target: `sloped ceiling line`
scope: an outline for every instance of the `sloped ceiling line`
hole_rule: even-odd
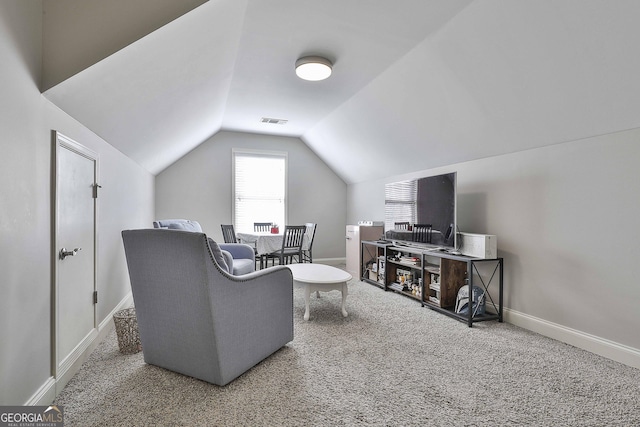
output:
[[[635,41],[640,39],[640,1],[621,0],[613,7],[599,0],[570,1],[506,2],[502,0],[403,0],[403,7],[390,9],[387,0],[371,0],[364,11],[360,1],[320,2],[309,0],[211,0],[45,92],[47,98],[155,175],[221,129],[299,137],[347,183],[378,179],[401,172],[410,172],[633,128],[640,127],[640,62]],[[322,82],[305,82],[295,78],[293,66],[298,56],[318,49],[335,53],[334,75]],[[263,116],[289,120],[280,127],[260,122]]]

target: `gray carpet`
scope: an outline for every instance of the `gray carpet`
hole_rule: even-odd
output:
[[[142,354],[124,355],[119,353],[114,332],[99,346],[54,402],[65,407],[65,426],[413,426],[640,426],[640,371],[505,323],[487,322],[468,327],[464,324],[420,306],[416,301],[352,280],[347,301],[348,318],[340,315],[340,296],[338,292],[322,293],[320,300],[312,296],[311,321],[303,321],[304,305],[302,290],[295,289],[295,340],[227,386],[220,387],[144,364]]]

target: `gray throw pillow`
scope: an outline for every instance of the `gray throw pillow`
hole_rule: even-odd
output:
[[[229,267],[226,262],[223,255],[221,250],[218,244],[210,238],[209,237],[209,242],[212,252],[214,259],[223,270],[229,273],[233,272],[229,271]]]
[[[221,249],[222,254],[228,268],[227,270],[230,274],[234,274],[233,259],[233,258],[230,252]]]
[[[170,229],[177,229],[186,231],[197,232],[202,232],[202,229],[200,225],[197,221],[186,220],[184,221],[170,222],[167,228]]]

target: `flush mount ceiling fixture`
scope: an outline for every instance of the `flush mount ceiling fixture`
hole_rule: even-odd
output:
[[[328,78],[332,72],[332,63],[328,59],[318,56],[306,56],[297,60],[295,66],[297,76],[302,79],[310,81],[319,81]]]

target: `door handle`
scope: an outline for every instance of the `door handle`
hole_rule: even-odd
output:
[[[60,259],[63,260],[68,256],[75,256],[77,252],[81,250],[81,248],[76,248],[70,251],[67,251],[64,247],[60,250],[59,255]]]

